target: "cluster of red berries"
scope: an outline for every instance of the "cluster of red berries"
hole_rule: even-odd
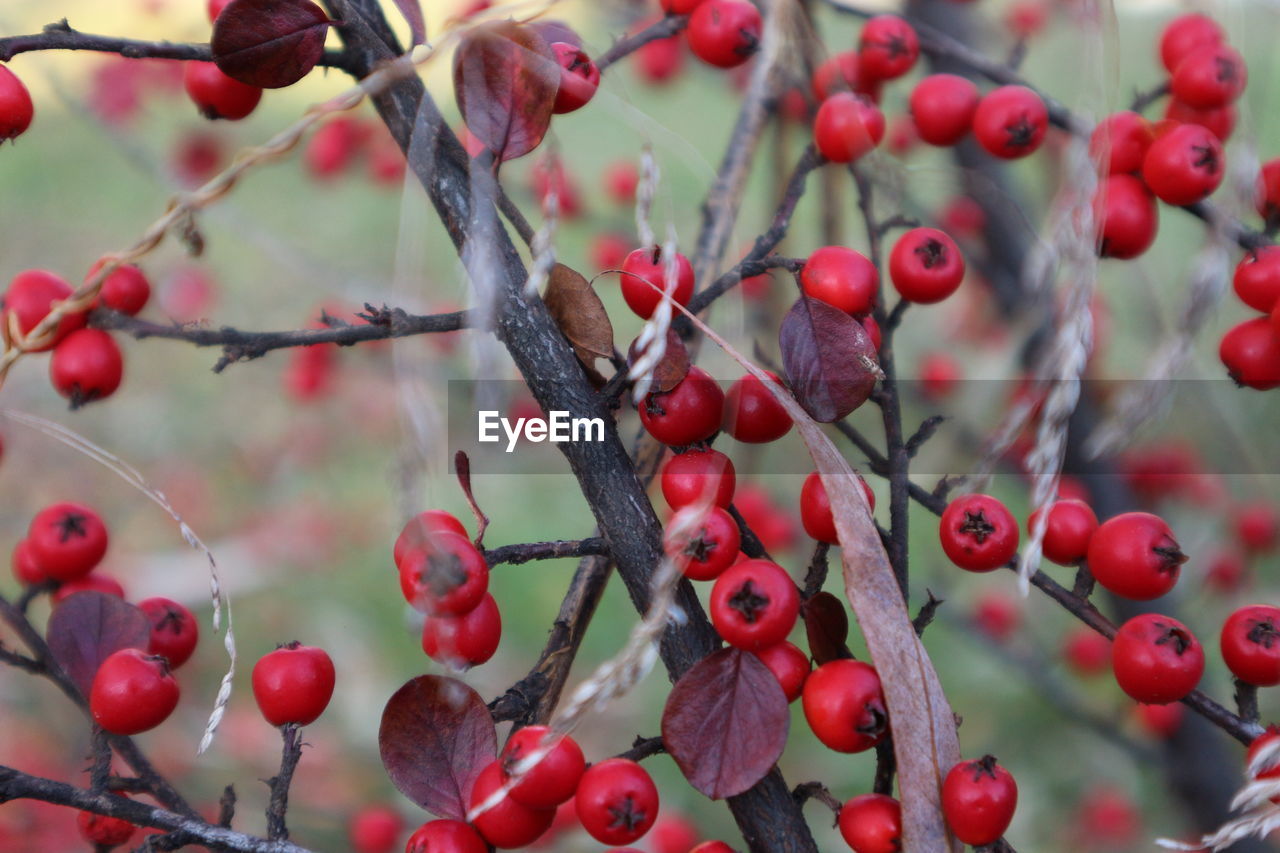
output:
[[[685,33],[689,48],[698,58],[710,65],[720,68],[734,68],[746,62],[758,51],[762,34],[762,17],[757,7],[746,0],[659,0],[659,4],[668,15],[690,15]]]
[[[397,186],[402,182],[406,168],[405,157],[382,123],[344,115],[329,120],[314,133],[308,141],[303,154],[303,164],[311,176],[321,182],[331,181],[356,166],[362,158],[367,158],[367,174],[378,185]]]
[[[1260,390],[1267,390],[1280,387],[1280,246],[1262,246],[1249,251],[1239,263],[1234,273],[1233,284],[1235,293],[1246,306],[1263,314],[1238,324],[1226,332],[1220,344],[1220,356],[1232,379],[1240,385]],[[1275,187],[1268,197],[1275,196],[1272,206],[1280,202],[1280,158],[1264,165],[1264,176],[1269,169],[1276,176],[1271,180]]]

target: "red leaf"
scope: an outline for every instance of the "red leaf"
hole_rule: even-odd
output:
[[[499,22],[475,27],[464,37],[455,54],[453,74],[456,99],[468,130],[503,161],[523,156],[539,146],[549,126],[560,77],[560,68],[547,42],[536,30],[510,22]]]
[[[114,652],[127,648],[146,649],[150,641],[151,623],[140,609],[116,597],[95,591],[81,591],[71,595],[54,607],[46,628],[46,639],[53,657],[84,695],[88,694],[99,665]]]
[[[745,792],[768,773],[784,751],[790,719],[787,701],[776,678],[757,656],[733,647],[715,652],[693,666],[672,688],[662,718],[663,744],[693,787],[714,800]]]
[[[426,675],[411,679],[389,699],[384,709],[379,732],[380,753],[389,777],[399,791],[425,809],[443,818],[464,820],[471,789],[481,770],[496,758],[497,748],[495,728],[487,707],[479,695],[463,682],[450,678]]]
[[[396,5],[410,26],[412,42],[413,46],[426,42],[426,27],[421,7],[418,0],[395,0]]]
[[[780,330],[780,346],[788,381],[797,401],[815,421],[829,423],[843,418],[863,404],[871,394],[877,377],[871,365],[878,365],[875,349],[863,325],[846,313],[821,301],[802,296],[792,307],[782,322]]]
[[[332,23],[321,8],[308,0],[231,0],[216,20],[211,40],[214,62],[223,73],[245,84],[262,88],[281,88],[297,82],[315,67],[322,57],[327,30]]]
[[[801,609],[801,615],[804,621],[810,652],[818,666],[833,660],[851,658],[852,654],[846,646],[849,629],[848,617],[840,600],[830,593],[818,592],[804,603]]]

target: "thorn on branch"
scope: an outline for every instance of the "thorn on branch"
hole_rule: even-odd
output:
[[[804,600],[809,599],[823,588],[828,574],[828,557],[830,546],[827,542],[817,542],[806,575],[803,593]]]
[[[810,799],[816,800],[827,806],[834,813],[833,828],[843,805],[822,782],[811,781],[799,784],[793,789],[792,796],[796,803],[802,807]]]
[[[662,737],[649,737],[637,736],[630,749],[620,754],[616,757],[638,762],[651,756],[666,752]]]
[[[532,724],[540,700],[549,686],[549,679],[541,670],[535,670],[508,689],[505,693],[487,704],[495,723],[511,721],[519,725]]]
[[[909,458],[914,458],[919,450],[936,432],[938,427],[947,420],[947,416],[935,415],[924,420],[916,431],[906,442],[905,449]]]
[[[918,636],[922,636],[924,631],[933,622],[939,607],[946,601],[936,597],[931,590],[926,589],[928,599],[922,606],[917,615],[912,622],[913,628]]]

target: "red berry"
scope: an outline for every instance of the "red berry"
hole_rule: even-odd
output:
[[[80,810],[77,816],[77,826],[82,837],[99,849],[108,849],[124,845],[130,841],[138,828],[127,820]]]
[[[304,164],[310,175],[319,180],[325,180],[335,177],[347,169],[368,140],[369,134],[363,123],[349,116],[337,116],[324,124],[309,138],[303,157]]]
[[[1151,123],[1139,114],[1129,111],[1121,111],[1107,116],[1097,124],[1090,137],[1089,144],[1090,155],[1097,161],[1102,175],[1130,174],[1140,170],[1147,150],[1155,137]]]
[[[571,113],[584,106],[594,97],[600,81],[600,72],[595,64],[585,52],[575,45],[557,41],[551,47],[561,68],[559,87],[555,100],[553,112],[559,114]]]
[[[696,828],[687,820],[678,814],[664,816],[655,823],[648,838],[648,843],[654,853],[688,853],[698,842],[699,834]]]
[[[1002,21],[1007,30],[1018,40],[1024,41],[1039,34],[1047,23],[1051,9],[1050,4],[1034,0],[1015,0],[1006,9]]]
[[[1071,669],[1081,676],[1089,677],[1098,675],[1107,670],[1110,662],[1111,642],[1104,636],[1085,626],[1080,626],[1072,630],[1067,636],[1064,643],[1064,656]]]
[[[37,513],[30,524],[26,541],[31,557],[50,579],[64,582],[74,580],[87,574],[100,562],[108,547],[108,532],[100,516],[87,506],[73,503],[60,503],[49,506]]]
[[[136,315],[145,306],[151,295],[151,289],[148,279],[138,266],[126,264],[118,267],[109,274],[102,283],[98,296],[98,302],[104,307],[130,315]],[[86,281],[97,273],[105,261],[99,260],[90,268]]]
[[[1171,74],[1175,72],[1182,60],[1199,48],[1221,44],[1225,37],[1219,25],[1206,15],[1195,13],[1178,16],[1168,24],[1162,32],[1159,44],[1160,56],[1163,65]]]
[[[523,771],[519,782],[511,788],[509,795],[516,802],[530,808],[551,809],[573,797],[586,766],[582,750],[571,737],[554,732],[545,725],[525,726],[512,734],[503,749],[499,758],[505,783],[519,771]],[[549,750],[535,765],[526,769],[517,766],[527,755]]]
[[[650,248],[636,249],[627,256],[622,265],[621,290],[624,299],[633,312],[644,319],[649,319],[663,298],[662,294],[666,287],[666,263],[661,247],[655,245]],[[671,295],[675,302],[685,306],[692,295],[694,287],[694,276],[691,264],[685,255],[677,252],[675,260],[675,285]]]
[[[20,79],[4,66],[0,66],[0,142],[16,138],[27,130],[33,119],[34,109],[30,94]]]
[[[1239,507],[1235,515],[1235,526],[1237,538],[1247,551],[1254,552],[1265,552],[1273,550],[1280,539],[1280,514],[1275,506],[1265,502],[1256,502]]]
[[[1181,726],[1184,715],[1184,706],[1178,703],[1173,703],[1162,705],[1155,705],[1140,703],[1135,705],[1135,715],[1142,728],[1155,737],[1163,739],[1170,739],[1176,733]]]
[[[16,579],[23,585],[33,585],[41,583],[48,579],[47,575],[34,558],[26,539],[21,539],[14,547],[11,557],[11,568]]]
[[[874,349],[878,352],[882,344],[882,334],[879,325],[873,316],[869,315],[862,317],[860,321],[866,331]]]
[[[959,363],[949,354],[944,352],[929,352],[922,355],[919,373],[921,395],[932,402],[949,397],[963,376]]]
[[[931,145],[940,146],[950,146],[960,141],[969,132],[980,98],[977,86],[968,78],[951,74],[933,74],[922,79],[912,91],[909,100],[909,110],[920,138]]]
[[[996,762],[993,756],[987,755],[980,759],[958,763],[948,773],[942,786],[942,804],[944,817],[956,837],[965,843],[976,847],[994,843],[1004,834],[1012,820],[1017,804],[1017,786],[1011,774]]]
[[[4,298],[5,323],[10,312],[16,315],[19,329],[24,335],[29,334],[49,313],[52,304],[68,298],[73,292],[69,284],[57,275],[45,270],[27,270],[17,274],[12,280]],[[84,311],[64,315],[58,322],[51,341],[29,351],[36,352],[48,351],[72,332],[83,327],[86,321]]]
[[[1268,390],[1280,386],[1280,329],[1275,326],[1268,317],[1257,317],[1237,325],[1225,334],[1219,348],[1220,357],[1226,367],[1231,378],[1240,385],[1259,390]]]
[[[1268,726],[1265,732],[1254,740],[1248,747],[1245,763],[1247,767],[1252,764],[1264,747],[1274,743],[1275,739],[1280,738],[1280,730],[1275,726]],[[1270,766],[1257,773],[1256,779],[1274,779],[1280,776],[1280,754],[1274,754],[1269,761]],[[1280,795],[1271,799],[1272,803],[1280,804]]]
[[[827,303],[855,317],[869,314],[875,306],[879,284],[879,275],[871,261],[859,252],[839,246],[828,246],[816,250],[808,257],[800,274],[802,289],[806,295]]]
[[[732,68],[747,61],[758,51],[762,32],[762,18],[758,9],[746,0],[704,0],[690,15],[686,34],[689,46],[694,55],[711,65],[722,68]]]
[[[497,650],[501,636],[501,617],[499,609],[492,594],[486,593],[479,604],[463,616],[429,616],[425,622],[422,641],[424,652],[430,657],[439,662],[463,666],[476,666],[487,662]]]
[[[1090,541],[1099,524],[1095,513],[1084,501],[1069,499],[1056,501],[1049,507],[1043,540],[1042,551],[1045,557],[1056,564],[1066,566],[1075,565],[1085,559]],[[1033,529],[1041,512],[1036,510],[1027,521],[1028,534]]]
[[[634,56],[635,60],[633,67],[643,80],[653,85],[658,85],[669,81],[678,75],[683,66],[685,57],[682,40],[674,36],[669,38],[657,39],[646,44],[637,50]]]
[[[1195,124],[1207,129],[1222,142],[1228,141],[1234,130],[1239,116],[1234,105],[1208,110],[1197,110],[1172,98],[1166,105],[1165,119],[1184,124]]]
[[[916,63],[919,53],[919,42],[915,30],[901,16],[885,14],[872,17],[864,26],[859,41],[859,70],[869,78],[877,80],[895,79],[908,73]]]
[[[123,649],[112,654],[99,666],[92,683],[89,699],[89,707],[95,722],[108,732],[119,735],[134,735],[154,728],[168,718],[179,702],[180,690],[164,658],[147,654],[137,649]]]
[[[1236,551],[1223,549],[1208,559],[1204,582],[1207,589],[1220,594],[1234,593],[1242,587],[1248,578],[1248,569],[1244,557]]]
[[[117,344],[109,333],[99,329],[81,329],[71,334],[56,347],[50,362],[50,379],[55,389],[69,400],[73,409],[110,396],[120,387],[123,374],[123,357]]]
[[[370,806],[357,813],[352,819],[348,829],[348,835],[353,853],[391,853],[396,847],[404,827],[402,818],[396,810],[385,806]]]
[[[610,232],[597,235],[593,238],[591,249],[591,261],[594,268],[599,271],[608,270],[616,270],[620,268],[629,252],[631,243],[628,237]]]
[[[661,487],[664,498],[670,507],[677,510],[687,506],[710,502],[719,507],[728,507],[732,501],[736,485],[735,469],[731,459],[719,451],[712,449],[694,448],[683,453],[672,456],[664,463],[661,473]]]
[[[1243,92],[1247,83],[1247,71],[1244,59],[1237,51],[1224,44],[1201,47],[1184,57],[1177,67],[1170,84],[1170,89],[1174,98],[1195,109],[1217,109],[1234,102]]]
[[[621,205],[631,205],[635,203],[637,189],[639,181],[638,171],[634,163],[628,160],[621,160],[608,165],[604,175],[604,185],[607,192],[613,201]]]
[[[965,276],[965,262],[959,249],[948,235],[934,228],[922,227],[908,230],[896,241],[889,258],[890,277],[902,298],[912,302],[930,304],[942,301],[956,291]]]
[[[1196,688],[1204,669],[1204,653],[1199,641],[1181,622],[1159,614],[1147,613],[1132,618],[1120,627],[1112,643],[1112,666],[1117,683],[1130,696],[1140,702],[1151,704],[1164,704],[1179,701]]]
[[[1248,684],[1268,687],[1280,684],[1280,608],[1264,605],[1254,605],[1240,608],[1231,614],[1224,623],[1221,634],[1221,650],[1225,664],[1237,678]]]
[[[693,580],[714,580],[738,559],[740,544],[740,532],[736,522],[728,512],[717,506],[704,510],[701,506],[686,506],[677,512],[668,523],[664,537],[664,550],[670,556],[680,561],[683,574]],[[696,523],[698,528],[686,539],[677,536],[676,531],[686,530]]]
[[[816,101],[822,103],[835,94],[841,92],[850,92],[865,96],[874,103],[879,101],[880,81],[869,78],[861,71],[859,54],[855,51],[848,51],[832,56],[819,65],[813,76],[811,87]]]
[[[811,671],[811,663],[809,657],[800,648],[789,642],[784,641],[775,645],[760,649],[754,652],[769,669],[778,681],[788,702],[793,702],[802,695],[804,685]]]
[[[56,605],[77,592],[86,591],[92,591],[122,599],[126,598],[124,589],[120,582],[113,577],[101,571],[95,570],[87,575],[61,584],[52,594],[52,603]]]
[[[313,722],[323,713],[332,696],[335,684],[335,671],[331,658],[320,648],[304,646],[295,641],[278,648],[259,659],[252,671],[252,687],[255,699],[265,719],[274,726],[282,726],[290,724],[307,725]]]
[[[1157,138],[1151,145],[1144,159],[1142,178],[1153,193],[1168,204],[1182,206],[1202,200],[1216,190],[1223,178],[1225,158],[1221,143],[1215,135],[1204,127],[1194,124],[1183,124],[1172,129]]]
[[[968,571],[981,572],[993,571],[1008,563],[1015,555],[1020,540],[1017,522],[1001,502],[991,496],[972,494],[955,499],[948,505],[941,518],[940,533],[942,547],[949,559],[957,566]]]
[[[207,9],[208,17],[211,23],[216,21],[221,12],[231,0],[208,0],[207,5]]]
[[[497,803],[475,817],[471,822],[488,843],[500,849],[508,849],[524,847],[542,836],[550,827],[555,815],[555,809],[533,809],[516,802],[508,793],[500,798]],[[472,814],[483,803],[499,792],[505,783],[501,761],[495,761],[485,767],[475,781],[469,800]]]
[[[454,515],[442,510],[428,510],[420,513],[406,523],[396,540],[393,549],[393,558],[397,568],[412,551],[421,549],[438,532],[450,532],[466,538],[467,534],[465,527]]]
[[[659,4],[663,11],[669,14],[674,15],[688,14],[694,11],[705,0],[659,0]]]
[[[880,742],[889,730],[887,710],[878,673],[868,663],[847,659],[841,659],[822,664],[810,674],[803,687],[802,704],[805,718],[817,738],[830,749],[843,753],[865,752]]]
[[[623,758],[611,758],[593,765],[582,776],[575,799],[576,811],[584,829],[596,840],[604,844],[617,845],[632,843],[645,835],[655,822],[659,807],[658,791],[648,773],[637,763]]]
[[[1152,194],[1139,179],[1128,174],[1114,174],[1102,180],[1096,190],[1093,203],[1098,252],[1100,256],[1131,260],[1146,251],[1154,242],[1158,227],[1158,209]]]
[[[1177,582],[1181,565],[1187,561],[1167,523],[1157,516],[1142,512],[1130,512],[1113,517],[1099,526],[1090,539],[1087,552],[1088,565],[1096,581],[1114,594],[1137,600],[1150,600],[1168,593]]]
[[[814,471],[807,476],[802,487],[800,498],[800,512],[802,525],[809,536],[819,541],[833,545],[838,544],[838,535],[835,525],[829,498],[819,472]],[[858,477],[869,508],[873,513],[875,508],[875,495],[866,481]]]
[[[475,608],[488,591],[489,568],[482,554],[468,539],[453,532],[436,532],[422,545],[404,557],[400,570],[401,589],[408,603],[418,610],[431,614],[461,616]]]
[[[754,559],[733,565],[717,579],[711,593],[710,608],[712,622],[720,636],[731,645],[751,652],[785,641],[795,623],[799,612],[799,595],[794,583],[785,570],[770,561]]]
[[[642,423],[649,434],[662,443],[676,447],[687,446],[708,439],[719,430],[723,417],[724,392],[711,376],[698,367],[692,367],[686,376],[668,392],[650,392],[639,405],[639,413]]]
[[[262,94],[262,89],[245,84],[226,75],[211,62],[188,61],[184,69],[184,86],[189,96],[206,119],[240,120],[248,116],[258,104]]]
[[[848,800],[841,808],[838,817],[838,824],[841,835],[854,853],[898,853],[902,848],[901,804],[895,799],[883,794],[864,794]]]
[[[1256,207],[1259,214],[1270,226],[1280,220],[1280,157],[1262,164],[1258,177],[1255,197]]]
[[[476,830],[469,825],[455,820],[440,819],[426,822],[411,835],[405,849],[405,853],[488,853],[488,845]]]
[[[1048,116],[1044,102],[1036,92],[1024,86],[1008,85],[996,89],[982,98],[973,116],[973,132],[983,148],[994,156],[1004,159],[1015,159],[1029,155],[1039,148],[1047,132]]]
[[[979,630],[996,642],[1006,642],[1018,628],[1021,621],[1021,609],[1008,596],[998,591],[988,591],[980,596],[975,602],[973,610],[973,621]]]
[[[732,384],[726,394],[723,429],[740,442],[755,444],[772,442],[786,435],[792,427],[793,422],[785,407],[777,400],[767,386],[752,374],[747,374]],[[765,371],[774,384],[781,386],[779,378],[771,372]]]
[[[814,121],[814,132],[815,142],[820,153],[829,160],[836,163],[849,163],[857,160],[875,148],[882,140],[885,130],[885,121],[882,113],[869,98],[848,92],[837,92],[822,102]]]
[[[171,668],[177,669],[190,658],[196,647],[199,635],[198,623],[191,611],[181,604],[167,598],[155,597],[141,601],[137,605],[147,617],[152,626],[148,649],[149,654],[162,656],[167,659]]]
[[[1255,310],[1267,313],[1271,312],[1280,301],[1280,246],[1263,246],[1248,252],[1241,260],[1236,268],[1233,279],[1233,285],[1236,295],[1247,305]]]

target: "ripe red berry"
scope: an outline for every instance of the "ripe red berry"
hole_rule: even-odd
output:
[[[516,802],[508,793],[482,813],[475,816],[470,822],[489,844],[500,849],[520,848],[530,844],[544,834],[550,827],[555,815],[555,809],[533,809]],[[485,767],[475,781],[469,800],[471,813],[501,790],[505,783],[500,761],[495,761]]]
[[[860,321],[866,331],[874,349],[878,352],[882,344],[882,334],[879,325],[873,316],[869,315],[862,317]]]
[[[431,614],[460,616],[469,612],[478,605],[488,590],[489,568],[482,554],[468,539],[453,532],[437,532],[418,548],[406,555],[400,565],[401,590],[407,602],[420,611]]]
[[[1267,552],[1275,549],[1280,540],[1280,511],[1268,502],[1253,502],[1240,507],[1235,514],[1235,530],[1237,538],[1246,550],[1252,552]]]
[[[33,119],[34,109],[30,94],[20,79],[4,66],[0,66],[0,142],[16,138],[27,130]]]
[[[836,163],[849,163],[857,160],[875,148],[883,138],[885,130],[885,121],[882,113],[869,98],[849,92],[836,92],[821,103],[814,121],[814,132],[815,142],[820,153],[829,160]]]
[[[1168,593],[1177,582],[1181,565],[1187,561],[1167,523],[1157,516],[1142,512],[1130,512],[1113,517],[1099,526],[1090,539],[1087,554],[1088,565],[1097,582],[1115,594],[1136,600],[1150,600]]]
[[[961,369],[956,359],[948,353],[935,351],[922,354],[919,371],[920,392],[925,399],[932,401],[942,400],[950,396],[963,376]]]
[[[1164,704],[1179,701],[1196,688],[1204,669],[1204,653],[1199,641],[1181,622],[1159,614],[1147,613],[1132,618],[1120,627],[1112,643],[1112,666],[1117,683],[1130,696],[1141,703]]]
[[[72,287],[60,277],[46,270],[27,270],[17,274],[12,280],[3,302],[6,324],[8,314],[12,313],[17,316],[19,330],[25,335],[30,333],[49,313],[52,304],[63,300],[72,295]],[[48,351],[72,332],[83,327],[87,318],[83,311],[64,315],[57,324],[51,341],[39,347],[31,348],[32,353]]]
[[[948,773],[942,786],[942,806],[945,819],[956,837],[966,844],[976,847],[994,843],[1004,834],[1012,820],[1017,804],[1017,786],[1011,774],[999,764],[993,756],[987,755],[980,759],[958,763]]]
[[[262,94],[262,89],[245,84],[226,75],[211,62],[188,61],[184,69],[184,86],[189,96],[206,119],[240,120],[251,114],[259,102]]]
[[[610,164],[605,171],[603,184],[608,194],[613,201],[620,205],[634,205],[639,179],[638,171],[634,163],[629,160],[622,160]]]
[[[72,409],[109,397],[119,388],[123,375],[123,357],[117,344],[109,333],[99,329],[81,329],[67,336],[55,349],[50,362],[50,379],[55,389],[70,402]]]
[[[664,444],[677,447],[686,446],[706,440],[716,433],[721,426],[724,403],[724,392],[711,376],[698,367],[692,367],[686,376],[668,392],[650,392],[639,405],[639,413],[642,423],[651,436]]]
[[[190,658],[198,642],[199,632],[198,623],[191,611],[181,604],[164,597],[154,597],[141,601],[137,605],[147,617],[152,626],[148,649],[149,654],[164,656],[172,669],[177,669]]]
[[[635,52],[634,68],[642,80],[652,85],[659,85],[675,78],[683,67],[685,59],[684,41],[674,36],[669,38],[657,39],[644,45]]]
[[[909,100],[909,110],[920,138],[931,145],[940,146],[950,146],[960,141],[969,132],[980,98],[977,86],[968,78],[951,74],[933,74],[922,79],[912,90]]]
[[[393,547],[393,560],[398,568],[410,553],[425,546],[432,536],[438,532],[450,532],[466,538],[467,534],[465,527],[454,515],[442,510],[425,510],[408,521],[397,538]]]
[[[878,272],[870,260],[860,253],[840,246],[828,246],[816,250],[808,257],[800,274],[802,289],[806,295],[827,303],[855,317],[869,314],[876,304],[879,282]]]
[[[1184,706],[1178,703],[1174,703],[1162,705],[1152,705],[1138,702],[1135,706],[1135,715],[1141,727],[1153,736],[1162,739],[1169,739],[1176,733],[1181,726],[1184,715]]]
[[[208,0],[207,5],[207,12],[209,20],[211,23],[216,21],[221,12],[231,0]]]
[[[1217,109],[1234,102],[1243,92],[1247,83],[1247,69],[1243,57],[1232,48],[1224,44],[1201,47],[1184,57],[1177,67],[1170,84],[1170,89],[1174,98],[1195,109]]]
[[[680,561],[683,574],[693,580],[714,580],[733,564],[740,554],[740,532],[736,522],[728,512],[716,505],[706,510],[698,506],[688,506],[679,510],[668,523],[664,537],[664,550],[670,556]],[[677,536],[677,531],[685,530],[692,524],[698,524],[697,529],[686,540]]]
[[[881,794],[865,794],[850,798],[839,811],[838,824],[841,835],[854,853],[898,853],[901,849],[901,805],[895,798]]]
[[[426,822],[409,837],[404,853],[488,853],[488,845],[478,832],[468,824],[455,820],[442,819]]]
[[[1008,563],[1015,555],[1019,540],[1019,530],[1016,520],[999,500],[985,495],[973,494],[954,499],[944,511],[940,523],[940,538],[944,552],[955,565],[968,571],[979,572],[993,571]]]
[[[731,645],[751,652],[783,642],[794,626],[799,612],[799,595],[794,582],[780,566],[765,560],[754,559],[738,563],[727,570],[717,579],[711,593],[710,608],[712,622],[720,636]]]
[[[525,726],[512,734],[502,751],[499,760],[505,782],[514,777],[517,772],[523,771],[520,781],[511,788],[509,795],[517,802],[529,808],[542,809],[554,808],[573,797],[586,766],[582,750],[571,737],[554,732],[546,725]],[[549,750],[544,756],[528,770],[517,766],[523,759],[537,751]]]
[[[965,276],[965,262],[957,245],[947,234],[935,228],[919,227],[905,232],[896,242],[890,254],[889,263],[890,278],[903,299],[922,304],[932,304],[942,301],[956,291]]]
[[[1280,158],[1275,158],[1263,164],[1260,169],[1255,195],[1256,210],[1269,226],[1277,223],[1280,219]]]
[[[726,393],[723,429],[740,442],[756,444],[772,442],[787,434],[793,426],[792,419],[785,408],[762,381],[748,373],[732,384]],[[771,372],[765,371],[774,384],[781,385],[777,376]]]
[[[620,758],[611,758],[593,765],[585,772],[579,784],[575,800],[576,811],[584,829],[595,839],[604,844],[619,845],[632,843],[646,834],[656,820],[659,807],[658,791],[648,773],[636,762]]]
[[[134,735],[154,728],[168,718],[179,702],[180,690],[164,658],[148,655],[139,649],[124,649],[114,653],[104,660],[95,674],[90,691],[89,706],[95,722],[108,732],[119,735]]]
[[[1159,43],[1160,57],[1163,65],[1171,74],[1175,72],[1182,60],[1199,48],[1216,45],[1224,42],[1225,36],[1218,24],[1206,15],[1195,13],[1190,13],[1174,18],[1163,30]]]
[[[1151,145],[1144,159],[1142,174],[1143,180],[1157,197],[1169,204],[1177,206],[1187,205],[1201,200],[1217,189],[1225,173],[1225,158],[1221,143],[1208,129],[1196,124],[1182,124],[1159,136]]]
[[[100,562],[108,547],[108,532],[100,516],[88,506],[72,503],[58,503],[45,508],[35,515],[28,529],[27,544],[31,557],[49,578],[64,582],[74,580],[87,574]]]
[[[830,749],[843,753],[857,753],[873,748],[889,731],[887,710],[878,673],[868,663],[841,658],[819,666],[807,677],[802,694],[802,704],[806,721],[818,739]]]
[[[126,820],[81,810],[77,816],[77,826],[81,836],[98,850],[108,849],[125,845],[131,840],[138,827]]]
[[[353,853],[389,853],[396,848],[404,827],[402,818],[396,810],[385,806],[370,806],[359,811],[351,820],[348,830],[348,837]]]
[[[23,585],[33,585],[41,583],[48,579],[47,575],[36,561],[26,539],[21,539],[14,547],[11,557],[11,567],[15,578]]]
[[[1080,676],[1089,677],[1098,675],[1107,670],[1110,662],[1111,650],[1111,642],[1104,636],[1085,626],[1081,626],[1073,629],[1065,638],[1063,651],[1065,659],[1070,668]]]
[[[698,842],[701,833],[690,822],[678,813],[665,815],[655,823],[648,837],[648,846],[652,848],[652,853],[688,853]]]
[[[1230,377],[1240,385],[1258,390],[1268,390],[1280,386],[1280,328],[1273,324],[1269,317],[1256,317],[1234,327],[1225,334],[1219,348],[1220,357],[1227,369]]]
[[[1236,295],[1247,305],[1255,310],[1267,313],[1271,312],[1280,301],[1280,246],[1265,246],[1249,251],[1241,260],[1236,268],[1233,279],[1233,285]]]
[[[902,18],[896,15],[885,14],[872,17],[864,26],[859,41],[859,68],[868,78],[879,80],[895,79],[908,73],[916,63],[919,53],[919,41],[914,28]]]
[[[311,176],[322,181],[336,177],[350,166],[369,139],[368,129],[362,122],[350,116],[339,116],[326,122],[308,140],[303,157],[304,165]]]
[[[600,72],[596,65],[582,49],[575,45],[557,41],[551,47],[561,68],[559,86],[554,103],[553,112],[559,114],[571,113],[584,106],[595,96],[600,80]]]
[[[659,0],[659,4],[663,11],[669,14],[674,15],[689,14],[705,1],[703,0]]]
[[[879,101],[881,81],[871,79],[861,71],[859,54],[855,51],[847,51],[832,56],[819,65],[812,78],[811,85],[815,100],[820,104],[836,93],[849,92],[864,96],[874,103]]]
[[[829,498],[819,472],[814,471],[807,476],[802,487],[800,498],[800,513],[802,525],[809,536],[821,542],[833,545],[838,544],[838,535],[835,525]],[[858,481],[866,498],[869,509],[874,513],[875,505],[875,494],[865,480],[858,476]]]
[[[466,614],[459,616],[429,616],[424,625],[422,641],[424,652],[434,660],[457,666],[476,666],[487,662],[497,650],[501,636],[501,618],[500,611],[492,594],[486,593],[479,604]]]
[[[274,726],[295,725],[309,725],[321,715],[331,699],[335,684],[334,666],[328,654],[319,648],[305,646],[295,641],[278,648],[259,659],[252,670],[252,688],[256,702],[265,719]]]
[[[87,575],[61,584],[52,594],[52,602],[55,606],[77,592],[90,591],[96,592],[122,599],[126,598],[124,588],[118,580],[102,571],[96,570]]]
[[[690,505],[699,505],[709,501],[719,507],[728,507],[732,501],[736,485],[735,469],[731,459],[719,451],[708,448],[695,448],[670,457],[663,465],[660,480],[664,498],[670,507],[677,510]]]
[[[1139,114],[1129,111],[1121,111],[1109,115],[1099,122],[1091,134],[1089,142],[1090,154],[1098,164],[1102,175],[1130,174],[1140,170],[1147,150],[1155,137],[1152,124]]]
[[[999,643],[1007,642],[1020,625],[1022,612],[1019,606],[1006,595],[998,590],[990,590],[981,594],[973,605],[972,621],[979,630],[993,640]]]
[[[793,702],[802,695],[804,685],[811,671],[810,657],[798,647],[790,642],[785,641],[753,652],[769,669],[777,680],[788,702]]]
[[[686,34],[689,46],[694,55],[711,65],[722,68],[732,68],[749,60],[759,49],[762,30],[762,18],[758,9],[752,4],[743,0],[704,0],[693,11],[689,19]]]
[[[1172,98],[1167,103],[1164,118],[1169,121],[1185,124],[1195,124],[1205,128],[1221,141],[1225,142],[1231,137],[1238,119],[1238,112],[1233,104],[1221,108],[1206,110],[1198,110]]]
[[[1075,565],[1085,559],[1090,541],[1099,524],[1095,513],[1084,501],[1069,499],[1057,501],[1049,507],[1042,548],[1044,556],[1052,562],[1064,566]],[[1029,534],[1041,513],[1036,510],[1026,522]]]
[[[644,319],[649,319],[663,298],[662,294],[666,287],[666,262],[660,246],[636,249],[627,256],[622,265],[620,279],[623,298],[634,313]],[[675,260],[675,282],[672,298],[681,305],[685,305],[692,295],[695,283],[691,264],[685,255],[677,252]]]
[[[1024,86],[1008,85],[996,89],[982,98],[973,116],[973,130],[976,138],[983,148],[994,156],[1004,159],[1015,159],[1029,155],[1039,148],[1047,132],[1048,116],[1044,102],[1036,92]]]
[[[135,315],[145,306],[151,295],[150,284],[142,270],[135,265],[125,264],[116,268],[104,280],[98,294],[98,303],[105,307],[129,315]],[[86,277],[86,281],[97,273],[104,263],[101,259],[91,267]]]
[[[1213,554],[1206,562],[1207,566],[1204,581],[1205,586],[1209,591],[1220,594],[1234,593],[1243,587],[1249,578],[1248,568],[1243,554],[1231,549],[1222,549]]]
[[[1254,605],[1240,608],[1233,612],[1224,623],[1221,634],[1221,650],[1224,661],[1232,673],[1243,682],[1258,686],[1274,686],[1280,683],[1280,608],[1264,605]]]
[[[1115,174],[1103,179],[1096,190],[1093,203],[1098,252],[1100,256],[1122,259],[1131,259],[1140,255],[1150,247],[1156,238],[1158,226],[1158,209],[1153,195],[1138,178],[1128,174]]]

